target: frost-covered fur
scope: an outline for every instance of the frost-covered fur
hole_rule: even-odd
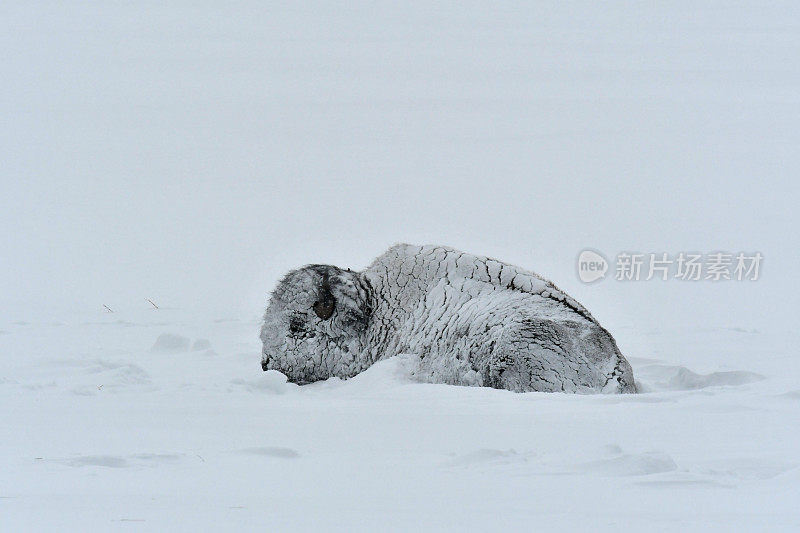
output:
[[[391,248],[360,273],[327,265],[309,265],[286,274],[272,294],[261,332],[263,346],[262,369],[277,369],[299,384],[335,377],[348,378],[360,373],[378,360],[406,352],[419,357],[417,377],[428,382],[495,387],[514,391],[635,392],[632,370],[612,337],[583,306],[538,275],[492,259],[471,255],[446,247],[399,244]]]

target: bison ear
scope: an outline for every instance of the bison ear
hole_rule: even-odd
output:
[[[312,307],[318,317],[323,320],[327,320],[331,318],[335,308],[336,301],[331,291],[327,275],[324,276],[317,299],[314,303]]]

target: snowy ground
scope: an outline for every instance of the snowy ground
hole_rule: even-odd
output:
[[[4,530],[243,530],[329,529],[333,530],[498,529],[525,530],[537,525],[572,530],[796,530],[800,525],[797,495],[800,490],[800,394],[789,335],[778,338],[745,328],[637,331],[621,327],[616,335],[646,393],[624,396],[583,396],[505,391],[414,383],[405,378],[403,358],[382,362],[350,381],[333,380],[303,387],[285,383],[281,374],[259,370],[258,319],[199,319],[177,309],[102,315],[39,323],[3,323],[0,328],[0,403],[4,422],[0,442],[0,512]]]
[[[800,186],[800,17],[796,1],[546,2],[368,2],[364,1],[106,2],[0,1],[0,508],[0,531],[330,530],[670,530],[800,530],[800,336],[797,332]],[[411,383],[404,377],[402,360],[386,361],[350,381],[295,387],[260,369],[259,316],[279,276],[310,261],[360,269],[396,242],[447,245],[537,271],[585,305],[616,338],[645,393],[622,397],[527,394]],[[574,261],[584,247],[605,253],[762,252],[763,275],[755,282],[579,282]],[[163,306],[148,311],[146,297]]]

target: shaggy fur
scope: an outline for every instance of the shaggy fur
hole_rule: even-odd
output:
[[[361,273],[326,265],[309,265],[286,274],[272,294],[261,331],[263,370],[275,369],[285,374],[291,382],[306,383],[334,377],[347,378],[358,374],[377,361],[405,352],[418,356],[417,378],[428,382],[495,387],[514,391],[635,392],[632,368],[619,351],[612,336],[579,303],[538,275],[492,259],[472,255],[442,246],[415,246],[404,244],[393,246]]]

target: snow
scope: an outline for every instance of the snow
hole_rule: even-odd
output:
[[[181,310],[142,310],[134,312],[65,317],[62,321],[3,325],[0,397],[4,420],[1,447],[0,503],[5,530],[115,530],[129,528],[132,521],[147,530],[235,529],[428,530],[525,529],[543,524],[567,530],[594,529],[607,531],[625,529],[796,530],[800,523],[795,497],[800,486],[799,399],[794,352],[782,343],[758,332],[698,327],[688,331],[620,329],[616,334],[623,353],[629,354],[638,381],[647,392],[631,395],[518,394],[503,390],[418,383],[411,378],[415,356],[405,354],[382,361],[350,380],[333,379],[301,387],[287,382],[282,373],[260,371],[259,319],[206,319]],[[158,339],[194,339],[201,335],[217,352],[192,350],[187,340],[182,350],[153,351]]]
[[[159,336],[150,350],[154,352],[180,352],[188,350],[191,342],[188,338],[169,333],[164,333]]]
[[[800,85],[800,22],[796,2],[470,2],[417,4],[378,2],[33,2],[0,3],[0,352],[0,529],[9,531],[360,530],[800,530],[800,371],[797,311]],[[280,275],[307,262],[360,270],[395,242],[440,243],[536,271],[582,303],[613,334],[645,392],[625,396],[543,394],[417,383],[407,375],[412,353],[386,360],[349,381],[330,380],[301,388],[260,367],[259,318]],[[585,286],[575,275],[575,260],[585,248],[602,253],[762,252],[762,278],[755,282],[600,281]]]

